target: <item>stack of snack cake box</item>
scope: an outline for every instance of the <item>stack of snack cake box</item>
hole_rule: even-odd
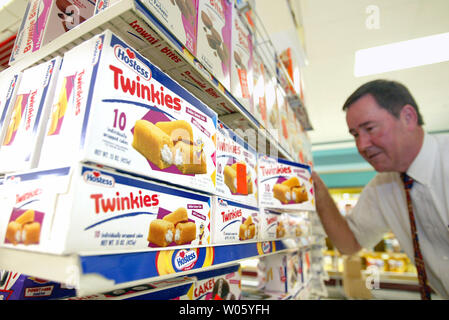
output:
[[[0,143],[1,207],[5,209],[0,221],[0,242],[2,246],[55,254],[82,253],[94,254],[157,250],[164,248],[188,248],[206,245],[272,240],[290,235],[281,211],[314,210],[313,189],[308,166],[260,154],[217,118],[217,114],[119,37],[108,30],[69,50],[64,55],[21,71],[9,68],[0,75]],[[248,99],[248,108],[254,107],[251,100],[250,57],[240,49],[238,59],[239,102]],[[189,50],[198,51],[200,39]],[[247,73],[242,71],[244,62],[248,67]]]

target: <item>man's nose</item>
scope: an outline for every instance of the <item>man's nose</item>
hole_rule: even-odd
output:
[[[362,132],[360,132],[357,138],[356,144],[358,149],[360,153],[362,153],[368,148],[372,146],[370,135],[366,133]]]

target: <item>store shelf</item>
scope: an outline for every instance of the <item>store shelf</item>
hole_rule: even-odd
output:
[[[264,256],[279,252],[293,250],[288,248],[281,239],[275,241],[253,242],[239,244],[197,247],[198,248],[151,251],[142,252],[100,255],[70,255],[64,256],[39,253],[6,248],[0,248],[0,269],[11,270],[33,276],[62,283],[77,288],[77,295],[85,295],[113,290],[130,285],[138,285],[152,280],[184,275],[237,263],[242,260]],[[191,262],[179,265],[178,258],[193,256]]]
[[[202,82],[207,83],[213,92],[212,96],[217,96],[220,104],[211,103],[200,96],[197,97],[220,115],[236,113],[243,115],[248,124],[248,128],[252,128],[258,132],[258,141],[252,141],[248,141],[253,147],[262,152],[260,146],[265,147],[265,151],[270,149],[273,144],[279,152],[279,156],[293,162],[291,155],[283,149],[269,132],[263,129],[257,119],[236,100],[200,63],[178,40],[174,38],[168,30],[144,7],[137,0],[122,0],[87,20],[71,30],[63,34],[39,50],[16,62],[12,67],[22,70],[51,59],[56,56],[61,56],[67,51],[79,44],[108,29],[116,33],[126,41],[131,43],[135,36],[122,30],[124,25],[128,25],[127,21],[134,19],[144,21],[149,28],[164,41],[161,46],[166,46],[178,55],[196,76],[200,77]],[[178,68],[170,65],[164,67],[158,64],[152,56],[148,56],[138,48],[135,48],[179,83],[183,83]],[[262,139],[262,144],[258,142]]]

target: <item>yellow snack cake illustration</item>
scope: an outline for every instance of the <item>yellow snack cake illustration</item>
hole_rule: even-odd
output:
[[[250,224],[248,228],[249,230],[249,234],[248,239],[253,239],[255,237],[256,233],[256,228],[255,224],[251,224],[251,226]]]
[[[193,133],[191,125],[187,121],[183,120],[174,120],[176,121],[171,121],[157,122],[155,125],[163,131],[175,142],[180,141],[184,141],[189,143],[193,143]]]
[[[174,239],[175,231],[174,224],[168,221],[160,219],[156,219],[151,222],[149,229],[149,234],[147,239],[148,241],[161,247],[165,247],[171,243]]]
[[[236,174],[236,170],[230,166],[226,165],[224,168],[223,172],[224,180],[225,183],[233,194],[237,192],[236,188],[237,182]]]
[[[15,245],[22,241],[21,240],[22,224],[19,223],[15,221],[11,221],[7,226],[6,237],[7,240]]]
[[[14,220],[18,223],[22,225],[25,225],[23,224],[34,222],[35,212],[34,210],[30,209],[24,212],[18,217]]]
[[[299,186],[301,187],[296,187],[292,188],[292,194],[293,200],[297,203],[301,203],[307,201],[308,201],[308,195],[306,190],[304,186]]]
[[[163,131],[152,123],[146,120],[137,120],[135,124],[132,146],[147,159],[161,169],[164,169],[172,165],[173,155],[173,143],[170,137]]]
[[[250,216],[244,221],[246,222],[242,223],[248,226],[254,223],[253,222],[253,221],[251,216]]]
[[[50,135],[54,133],[55,132],[58,125],[59,120],[64,116],[67,109],[68,99],[67,94],[67,90],[66,86],[67,82],[67,78],[65,77],[63,81],[62,88],[60,92],[58,102],[53,106],[52,113],[50,117],[50,125],[49,130],[47,134]]]
[[[179,223],[176,225],[175,236],[175,243],[178,245],[189,243],[195,239],[196,237],[196,226],[194,222],[187,222],[185,223]]]
[[[298,178],[294,176],[294,177],[291,178],[282,182],[282,184],[288,186],[290,188],[296,187],[301,185],[300,184],[300,183]]]
[[[286,186],[288,185],[279,184],[275,184],[273,187],[273,196],[284,204],[289,202],[291,199],[291,192],[290,187]]]
[[[276,236],[277,238],[281,238],[285,236],[285,229],[282,222],[279,222],[279,223],[276,229]]]
[[[174,162],[178,169],[184,174],[203,174],[207,173],[207,167],[205,155],[204,151],[200,147],[193,145],[188,144],[182,141],[176,143],[174,150]]]
[[[256,232],[256,228],[252,218],[250,215],[240,226],[239,231],[239,236],[240,240],[246,240],[254,238]]]
[[[23,243],[26,245],[39,243],[40,233],[41,227],[40,223],[36,222],[31,222],[33,223],[28,223],[23,226],[22,237]]]
[[[239,230],[239,239],[242,240],[246,240],[248,238],[249,234],[248,226],[244,224],[241,224]]]
[[[13,134],[18,128],[20,124],[22,116],[22,105],[23,95],[18,95],[14,105],[8,128],[3,143],[3,145],[8,145],[12,142],[11,141]]]
[[[232,193],[238,193],[247,195],[253,193],[253,186],[250,174],[246,172],[246,164],[242,163],[241,165],[245,166],[245,170],[237,171],[237,163],[232,164],[231,166],[227,165],[225,166],[223,171],[224,181]],[[239,185],[240,183],[247,184],[243,188]],[[239,175],[238,172],[243,172]],[[237,188],[240,186],[242,188]]]
[[[187,222],[188,220],[188,214],[186,209],[182,207],[177,209],[171,213],[165,216],[164,216],[163,220],[168,221],[174,224],[175,225],[179,223],[180,222]]]

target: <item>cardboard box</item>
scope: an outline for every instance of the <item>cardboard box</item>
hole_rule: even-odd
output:
[[[215,162],[216,148],[215,141],[217,116],[214,112],[116,36],[109,31],[106,31],[70,50],[65,54],[53,103],[54,107],[48,125],[39,164],[40,168],[49,168],[57,166],[66,166],[78,161],[90,161],[135,174],[211,193],[215,191],[215,180],[216,168]]]
[[[361,274],[362,267],[362,263],[361,258],[357,255],[354,255],[350,256],[344,256],[343,263],[344,267],[343,272],[344,277],[357,278],[361,279],[362,277],[362,272]]]
[[[15,100],[16,91],[19,86],[22,75],[22,72],[18,72],[11,68],[7,70],[0,73],[0,141],[4,142],[3,141],[5,135],[8,127],[7,124],[9,123],[11,114],[13,109],[12,105]],[[1,144],[0,147],[1,150]]]
[[[44,46],[48,43],[64,33],[72,29],[91,17],[94,13],[95,5],[95,0],[59,0],[55,1],[49,0],[30,0],[27,7],[20,27],[18,31],[15,43],[11,54],[9,63],[10,65]]]
[[[108,8],[117,3],[121,1],[122,0],[98,0],[96,2],[94,14],[97,14]]]
[[[262,241],[274,240],[284,238],[286,235],[286,228],[283,214],[282,213],[263,208],[260,208],[260,225],[259,240]]]
[[[240,137],[224,124],[219,121],[217,127],[217,165],[216,188],[216,194],[241,203],[247,204],[254,207],[258,205],[257,196],[258,192],[257,173],[257,153],[255,149],[250,146]]]
[[[228,90],[230,90],[230,75],[232,44],[232,16],[233,2],[229,0],[199,0],[198,7],[198,23],[197,46],[197,58],[214,77]]]
[[[36,167],[38,163],[45,129],[47,124],[48,115],[50,111],[55,85],[61,62],[61,57],[56,57],[46,62],[30,68],[23,71],[22,79],[10,108],[12,108],[9,121],[5,123],[5,133],[0,150],[0,173],[4,173],[30,169]]]
[[[187,277],[182,277],[157,281],[114,290],[107,292],[78,297],[72,297],[63,300],[179,300],[180,297],[187,294],[193,288],[196,279],[192,277]]]
[[[190,51],[194,55],[196,55],[196,48],[198,19],[198,0],[172,0],[168,1],[154,0],[142,0],[143,5],[147,7],[151,12],[162,24],[169,31],[174,35],[176,39]]]
[[[255,49],[253,56],[254,57],[253,72],[254,83],[253,94],[253,108],[251,112],[258,121],[263,128],[268,128],[267,108],[266,104],[265,81],[266,81],[263,60]]]
[[[9,192],[0,223],[0,241],[3,246],[18,249],[59,254],[82,253],[94,254],[123,252],[149,251],[169,247],[189,247],[193,245],[210,244],[210,197],[142,179],[92,166],[80,165],[42,171],[36,170],[16,175],[7,176],[5,187]]]
[[[313,189],[313,185],[311,177],[311,169],[308,165],[292,162],[279,158],[270,157],[260,153],[258,157],[259,206],[281,210],[306,210],[315,211],[315,203]]]
[[[233,266],[224,267],[207,271],[199,272],[194,274],[196,281],[193,288],[187,294],[180,297],[180,300],[239,300],[241,296],[241,276],[240,265],[231,265]]]
[[[279,108],[279,126],[278,124],[279,131],[279,143],[288,153],[292,153],[289,142],[290,132],[289,134],[288,128],[289,106],[287,98],[283,89],[279,86],[276,91],[278,104]]]
[[[260,221],[258,208],[234,202],[224,198],[214,196],[212,199],[211,231],[213,244],[234,243],[250,240],[258,240],[259,227]]]
[[[30,276],[16,272],[13,272],[4,270],[0,270],[0,300],[40,300],[61,299],[67,297],[72,297],[76,295],[76,291],[74,288],[70,288],[62,284]]]
[[[230,93],[250,112],[252,107],[253,81],[253,39],[252,32],[247,27],[237,9],[233,6],[232,46],[231,63]]]
[[[268,292],[295,293],[302,286],[300,260],[298,251],[294,252],[275,254],[263,257],[265,268],[266,280],[264,289]]]

